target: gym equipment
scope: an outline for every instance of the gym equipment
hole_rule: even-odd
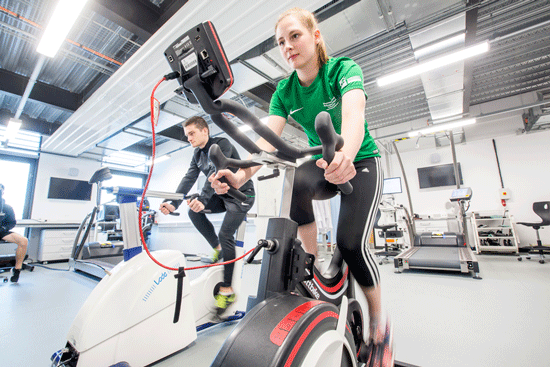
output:
[[[245,168],[257,165],[266,165],[274,170],[273,177],[279,174],[279,169],[283,167],[285,176],[280,217],[270,219],[265,240],[261,240],[248,261],[252,261],[256,253],[265,247],[257,296],[249,298],[246,315],[224,343],[212,366],[357,366],[365,351],[362,292],[357,292],[358,300],[352,299],[355,294],[355,283],[337,251],[334,256],[328,271],[322,274],[313,266],[314,256],[306,254],[297,238],[297,223],[289,219],[291,194],[297,159],[310,155],[322,153],[326,161],[331,162],[335,151],[343,145],[343,139],[335,133],[328,113],[322,113],[317,116],[315,127],[324,145],[301,150],[288,145],[277,135],[242,105],[230,100],[214,100],[221,94],[216,91],[226,90],[232,84],[232,73],[212,23],[206,22],[185,33],[164,52],[181,85],[177,92],[185,95],[192,103],[197,101],[215,123],[243,147],[252,154],[252,159],[245,161],[230,159],[223,156],[219,147],[213,145],[209,152],[211,160],[218,170],[229,167]],[[223,116],[222,112],[229,112],[248,125],[276,149],[273,153],[263,151],[243,133]],[[339,185],[341,192],[351,193],[351,184]],[[212,53],[217,57],[203,57]],[[235,191],[230,189],[229,194],[233,195]]]
[[[549,200],[544,202],[537,202],[533,203],[533,211],[540,217],[542,221],[537,223],[525,222],[519,222],[517,223],[525,226],[532,227],[536,232],[537,242],[537,246],[531,246],[529,253],[531,254],[535,253],[539,253],[539,263],[544,264],[545,262],[544,257],[544,253],[550,251],[550,247],[542,245],[539,233],[539,229],[544,227],[550,225],[550,204]],[[522,257],[518,255],[518,261],[522,261]],[[532,256],[528,255],[526,259],[530,260]]]
[[[401,251],[391,250],[390,252],[388,245],[388,232],[390,232],[392,238],[402,237],[402,231],[397,230],[397,223],[395,222],[383,224],[380,224],[381,216],[381,209],[379,209],[375,222],[374,229],[381,229],[383,233],[384,243],[384,250],[375,252],[378,257],[383,257],[379,262],[380,265],[390,262],[389,257],[394,257],[399,255]],[[393,228],[396,229],[392,231],[388,231]]]
[[[464,273],[468,273],[472,270],[474,279],[482,279],[479,275],[479,265],[477,260],[466,240],[465,235],[450,232],[440,233],[431,233],[427,232],[415,236],[414,246],[394,258],[394,264],[397,274],[408,269],[420,269],[458,271]],[[466,216],[463,207],[463,203],[471,199],[472,192],[471,187],[453,190],[450,200],[459,202],[462,214],[463,225],[465,226],[465,220]]]
[[[108,167],[103,167],[95,172],[88,182],[93,185],[96,184],[96,205],[93,209],[84,219],[81,223],[76,235],[71,256],[69,260],[69,267],[77,271],[88,274],[100,279],[104,276],[106,271],[110,271],[117,264],[123,260],[123,251],[124,247],[122,241],[117,241],[100,243],[95,241],[98,227],[102,222],[96,221],[96,217],[102,209],[100,202],[100,194],[103,182],[112,178],[112,175]],[[92,242],[88,242],[94,226],[94,233]]]
[[[80,310],[69,331],[65,348],[52,355],[53,366],[60,367],[113,366],[144,366],[159,360],[186,347],[196,339],[198,331],[223,321],[239,319],[244,313],[236,311],[236,304],[231,305],[220,317],[216,316],[214,296],[223,280],[223,269],[219,266],[209,268],[191,282],[188,277],[184,278],[180,300],[183,313],[178,322],[173,322],[176,299],[173,293],[178,281],[174,276],[176,272],[163,269],[153,262],[142,249],[139,234],[136,200],[143,194],[141,189],[114,187],[108,190],[116,195],[119,202],[124,245],[124,260],[117,265],[96,286]],[[181,252],[173,250],[159,250],[152,253],[157,260],[176,268],[186,267],[186,259]],[[246,221],[243,221],[237,232],[236,257],[243,255]],[[242,267],[242,261],[236,261],[232,286],[237,295],[240,290]],[[148,191],[147,196],[181,201],[185,198],[183,194]]]

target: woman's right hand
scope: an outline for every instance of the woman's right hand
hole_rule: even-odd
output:
[[[229,190],[230,186],[238,190],[246,181],[245,173],[241,169],[235,173],[227,169],[223,169],[211,175],[208,180],[211,184],[211,186],[218,195],[226,194]],[[222,182],[219,180],[223,177],[225,177],[228,183]]]

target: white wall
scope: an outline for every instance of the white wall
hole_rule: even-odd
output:
[[[41,153],[39,161],[32,209],[31,214],[31,219],[63,220],[79,222],[90,212],[95,205],[96,199],[96,189],[94,184],[91,201],[84,201],[53,199],[47,199],[50,180],[51,177],[56,177],[88,181],[96,170],[100,168],[102,163],[90,160],[66,157],[44,153]],[[69,176],[69,168],[77,168],[79,172],[77,176]]]

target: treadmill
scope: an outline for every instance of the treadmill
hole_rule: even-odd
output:
[[[108,167],[103,167],[95,172],[88,182],[93,185],[96,184],[96,205],[90,213],[83,220],[77,232],[75,239],[71,256],[69,260],[69,265],[75,271],[87,274],[100,279],[109,271],[125,258],[123,255],[124,245],[122,240],[117,240],[101,242],[87,242],[91,236],[95,241],[96,234],[99,226],[103,228],[110,225],[116,225],[116,220],[119,216],[118,206],[100,205],[100,194],[103,182],[112,178],[112,175]]]
[[[414,239],[414,244],[410,249],[395,257],[394,262],[396,272],[400,273],[404,270],[413,269],[441,270],[448,271],[457,271],[463,273],[473,272],[474,279],[482,279],[479,275],[479,265],[476,257],[468,244],[464,235],[452,232],[436,233],[425,232],[421,234],[416,235]],[[459,202],[460,206],[463,228],[465,228],[465,212],[463,206],[464,202],[471,199],[472,192],[471,188],[461,188],[453,190],[450,200],[454,202]],[[464,229],[463,233],[467,233]]]

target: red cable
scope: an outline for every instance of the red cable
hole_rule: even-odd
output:
[[[140,201],[139,210],[139,228],[141,241],[144,249],[153,262],[162,267],[168,270],[179,271],[179,269],[167,266],[161,263],[152,256],[146,244],[141,224],[142,222],[142,210],[144,199],[146,196],[146,192],[153,172],[156,149],[155,130],[154,111],[155,101],[157,101],[154,96],[156,90],[161,83],[167,79],[164,76],[154,87],[150,98],[151,116],[152,138],[152,152],[150,169],[144,189],[142,193],[142,200]],[[224,265],[238,261],[242,259],[255,249],[251,249],[243,255],[233,260],[219,263],[200,266],[187,268],[184,268],[185,271]]]

